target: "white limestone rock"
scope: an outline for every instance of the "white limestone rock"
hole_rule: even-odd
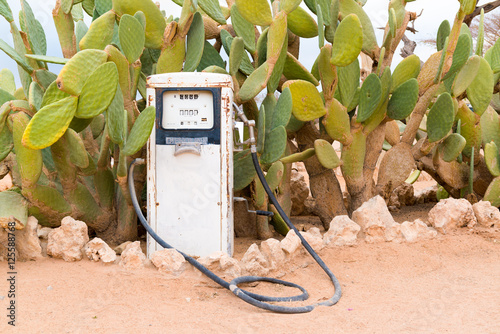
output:
[[[400,228],[400,224],[396,223],[388,209],[384,199],[378,195],[363,203],[358,209],[353,212],[352,220],[362,227],[359,236],[361,237],[365,236],[366,241],[369,243],[374,243],[388,241],[400,242],[402,239]]]
[[[458,199],[448,198],[441,201],[432,208],[429,213],[428,219],[432,226],[439,232],[444,234],[452,230],[463,227],[467,227],[471,228],[476,225],[477,221],[472,205],[465,199]]]
[[[247,271],[250,275],[259,276],[266,276],[269,272],[269,268],[268,270],[269,263],[259,249],[258,245],[254,243],[249,248],[242,258],[241,263],[245,271]]]
[[[313,227],[306,232],[300,232],[301,234],[307,242],[312,247],[314,251],[318,252],[322,250],[325,246],[323,242],[323,238],[318,228]],[[316,229],[317,231],[314,230]]]
[[[499,209],[491,205],[490,201],[481,201],[474,204],[472,207],[478,223],[481,226],[489,228],[493,227],[500,228],[500,213]]]
[[[19,258],[22,260],[35,260],[42,257],[42,250],[38,236],[37,231],[38,225],[38,221],[34,216],[29,216],[26,225],[23,229],[15,231],[16,237],[16,248],[19,254]]]
[[[157,267],[160,272],[172,275],[177,276],[181,275],[188,267],[188,262],[184,258],[177,250],[173,249],[163,249],[152,254],[151,260],[154,266]]]
[[[139,240],[129,244],[128,244],[124,251],[122,252],[121,256],[121,260],[119,264],[122,268],[123,267],[128,270],[134,270],[139,269],[144,267],[147,262],[146,257],[141,248]]]
[[[330,248],[336,246],[354,246],[357,242],[357,236],[362,228],[346,215],[340,215],[342,216],[337,216],[331,221],[329,230],[325,234],[323,238],[323,242],[326,247]]]
[[[427,226],[424,222],[419,219],[412,222],[406,221],[401,224],[401,231],[406,241],[410,243],[416,242],[422,240],[433,238],[437,236],[437,231],[434,229]]]
[[[287,234],[285,238],[281,240],[280,245],[283,250],[287,255],[288,256],[293,256],[299,251],[300,251],[301,244],[301,240],[300,239],[296,234],[294,230],[290,230]]]
[[[99,238],[95,238],[85,245],[84,251],[87,257],[92,261],[96,262],[101,261],[104,263],[112,263],[117,259],[116,252],[105,242]]]
[[[61,258],[68,262],[81,260],[83,257],[82,249],[89,241],[87,225],[83,221],[78,221],[69,216],[62,219],[61,226],[50,231],[48,237],[47,254],[55,258]]]
[[[284,265],[286,261],[286,255],[284,251],[281,247],[280,241],[273,238],[271,238],[266,240],[261,243],[260,248],[262,253],[265,257],[269,265],[272,270],[278,269]]]

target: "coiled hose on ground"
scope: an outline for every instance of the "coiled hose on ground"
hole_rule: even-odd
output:
[[[181,255],[192,265],[208,277],[223,287],[231,291],[237,296],[246,302],[257,307],[274,312],[281,313],[303,313],[310,312],[318,306],[331,306],[337,303],[341,296],[341,287],[339,281],[328,267],[297,230],[283,210],[266,181],[265,177],[260,167],[259,161],[256,153],[252,152],[252,160],[258,176],[269,198],[289,228],[295,231],[295,232],[300,239],[304,247],[330,278],[335,289],[334,295],[328,300],[314,304],[305,306],[291,307],[274,304],[269,302],[290,302],[307,300],[309,296],[307,291],[302,287],[293,283],[269,277],[244,276],[233,279],[231,282],[227,282],[205,267],[191,256],[185,254],[178,250]],[[302,294],[290,297],[273,297],[256,294],[249,292],[238,287],[239,284],[252,282],[263,281],[287,286],[296,288],[300,290]],[[144,164],[144,159],[136,159],[130,165],[128,173],[128,185],[134,208],[143,226],[156,242],[165,248],[174,248],[164,241],[149,225],[140,208],[136,195],[133,174],[135,164]]]

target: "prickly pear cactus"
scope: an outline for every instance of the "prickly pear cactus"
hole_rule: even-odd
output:
[[[143,148],[153,126],[154,110],[146,107],[146,77],[153,74],[183,71],[203,71],[229,74],[233,78],[235,99],[249,119],[255,120],[259,161],[282,206],[289,212],[291,164],[302,161],[311,175],[311,192],[318,200],[315,209],[326,228],[334,215],[348,213],[376,194],[388,195],[418,167],[431,173],[451,196],[460,196],[464,187],[497,205],[499,198],[496,148],[500,147],[500,100],[495,89],[500,78],[500,42],[483,52],[483,34],[474,42],[463,20],[476,6],[476,0],[462,0],[454,22],[443,22],[437,33],[437,52],[422,65],[418,56],[412,55],[393,68],[392,60],[410,21],[416,21],[417,15],[405,9],[408,0],[390,0],[388,6],[388,19],[381,45],[377,43],[374,27],[363,7],[366,2],[353,0],[305,1],[309,13],[298,0],[230,0],[225,7],[215,1],[174,0],[179,7],[178,13],[165,13],[151,0],[57,1],[53,14],[64,58],[52,57],[46,49],[45,36],[28,3],[23,0],[19,30],[7,2],[0,1],[0,14],[9,22],[14,41],[13,46],[0,39],[0,48],[17,63],[22,88],[16,88],[12,73],[4,70],[0,75],[0,160],[9,160],[15,181],[28,205],[30,214],[37,216],[42,224],[55,225],[61,216],[69,214],[86,221],[100,235],[118,241],[135,238],[136,220],[126,187],[127,165],[132,158],[145,155]],[[258,209],[274,211],[255,176],[248,146],[234,155],[235,191],[247,191]],[[302,65],[299,54],[300,38],[318,38],[318,56],[311,70]],[[271,232],[269,222],[282,234],[288,230],[276,213],[271,222],[260,216],[258,223],[260,237],[268,237]],[[334,169],[340,167],[350,199],[346,207]],[[361,75],[359,54],[371,59],[374,64]],[[372,173],[383,149],[387,149],[376,182]],[[49,72],[48,63],[64,65],[59,74]],[[84,12],[93,18],[89,27],[83,20]],[[144,184],[138,174],[136,188],[141,189]],[[341,151],[336,153],[332,145],[337,141]]]

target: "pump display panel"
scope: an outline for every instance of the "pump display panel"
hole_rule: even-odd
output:
[[[211,91],[197,90],[199,91],[166,91],[163,95],[163,104],[162,127],[167,130],[210,129],[214,127],[214,116],[213,95]]]

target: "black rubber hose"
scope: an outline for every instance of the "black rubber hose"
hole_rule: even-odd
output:
[[[318,306],[330,306],[336,304],[341,296],[341,289],[340,284],[337,279],[331,271],[293,225],[279,204],[268,184],[260,167],[256,153],[252,153],[253,162],[258,175],[271,201],[290,229],[293,229],[306,249],[331,279],[335,289],[335,293],[329,300],[311,305],[306,306],[292,307],[271,304],[268,302],[283,302],[304,301],[309,297],[307,291],[302,287],[293,283],[273,278],[266,277],[246,276],[236,278],[228,283],[190,256],[178,251],[188,262],[208,277],[223,287],[230,290],[238,297],[250,304],[260,308],[279,313],[304,313],[309,312]],[[270,297],[252,293],[238,287],[239,284],[257,281],[264,281],[296,288],[302,291],[302,294],[290,297]],[[128,186],[132,199],[133,205],[141,223],[147,231],[153,238],[157,242],[164,248],[174,248],[164,241],[149,225],[140,208],[136,195],[133,176],[134,165],[141,159],[136,159],[130,165],[128,173]]]

